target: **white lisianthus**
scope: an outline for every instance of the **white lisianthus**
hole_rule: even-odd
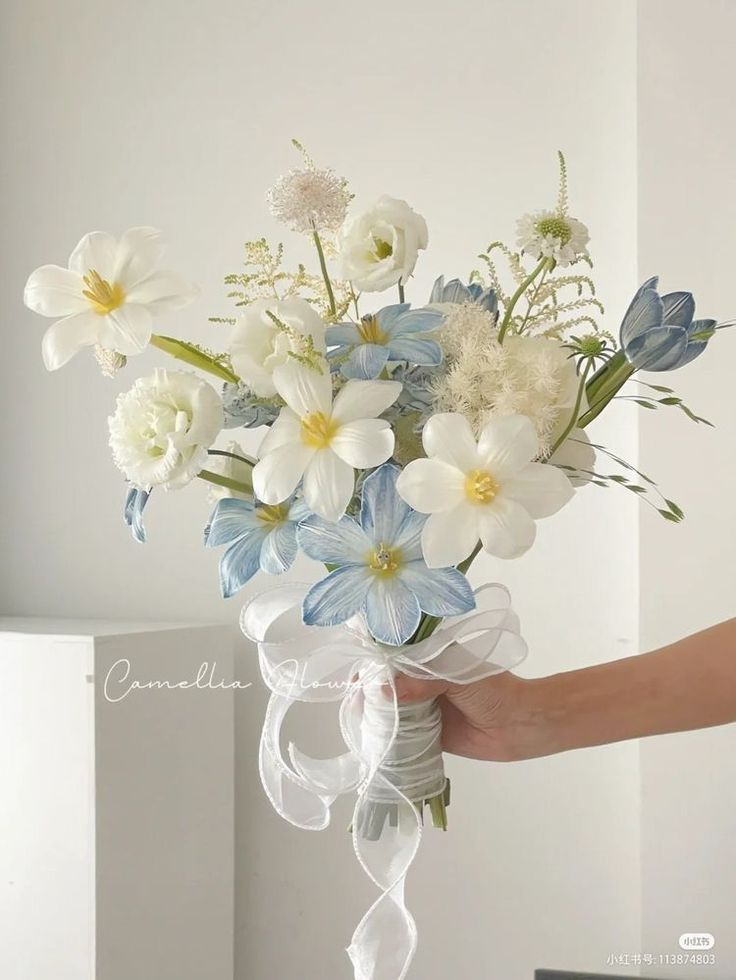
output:
[[[193,480],[206,465],[209,449],[223,426],[223,412],[221,398],[214,388],[192,373],[158,369],[149,377],[138,379],[130,390],[118,396],[115,413],[109,418],[110,444],[115,462],[133,486],[145,490],[157,485],[167,489],[178,489]]]
[[[182,308],[196,296],[198,290],[174,273],[156,269],[163,250],[160,231],[149,227],[138,227],[127,230],[119,241],[106,232],[93,232],[84,236],[71,254],[67,269],[54,265],[43,265],[31,274],[25,286],[24,302],[31,310],[47,317],[59,318],[47,331],[43,339],[42,353],[47,370],[56,370],[65,364],[82,348],[95,346],[118,355],[128,356],[141,353],[150,341],[154,317]]]
[[[328,520],[336,521],[343,515],[354,493],[354,470],[376,467],[390,458],[394,448],[394,435],[388,422],[378,417],[397,399],[402,387],[400,382],[349,380],[333,399],[329,366],[323,361],[319,371],[291,360],[275,370],[272,376],[278,392],[286,404],[259,449],[260,460],[253,470],[253,483],[256,495],[265,504],[276,504],[288,499],[303,478],[303,497],[309,509]]]
[[[536,534],[535,520],[556,513],[573,495],[572,485],[562,471],[554,466],[533,462],[538,453],[538,438],[529,418],[518,415],[492,419],[484,428],[477,443],[466,417],[455,413],[433,415],[423,429],[423,445],[428,458],[410,462],[398,479],[397,488],[404,500],[418,512],[430,515],[421,534],[424,559],[431,568],[455,565],[470,555],[480,539],[485,550],[498,557],[508,559],[520,556],[532,545]]]
[[[534,258],[552,258],[560,268],[572,265],[580,259],[588,256],[587,246],[590,236],[587,227],[580,221],[565,214],[549,211],[544,211],[533,214],[526,214],[518,221],[517,234],[517,244],[527,254]]]
[[[347,219],[337,235],[337,247],[342,267],[342,277],[350,281],[356,289],[367,292],[382,291],[400,282],[405,284],[413,272],[420,250],[427,248],[428,236],[426,221],[404,201],[384,195],[367,211]]]
[[[225,445],[225,452],[231,455],[211,455],[207,464],[207,469],[217,474],[247,485],[251,484],[252,465],[243,459],[245,452],[238,442],[231,440]],[[222,499],[231,498],[246,500],[252,499],[252,495],[231,488],[209,483],[208,488],[208,497],[213,504]]]
[[[310,357],[325,352],[325,324],[308,302],[298,297],[289,297],[282,300],[263,298],[250,303],[238,321],[231,336],[229,351],[233,368],[240,378],[258,397],[273,397],[277,390],[273,380],[273,371],[293,358],[289,355]]]

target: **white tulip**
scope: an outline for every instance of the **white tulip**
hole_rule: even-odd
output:
[[[419,250],[426,249],[428,242],[427,226],[424,218],[412,210],[407,202],[384,195],[367,211],[347,219],[337,235],[337,246],[342,268],[342,277],[350,281],[355,289],[366,292],[382,291],[400,282],[405,284],[414,270]]]
[[[174,372],[158,369],[149,377],[138,379],[130,390],[118,396],[115,414],[109,418],[110,443],[115,463],[135,487],[147,490],[154,486],[177,490],[188,483],[206,466],[208,451],[222,428],[224,419],[221,398],[212,386],[188,372]]]
[[[258,397],[271,397],[277,393],[272,374],[276,368],[286,363],[291,354],[325,353],[325,324],[306,300],[295,297],[289,297],[282,300],[263,298],[249,304],[235,326],[231,337],[229,350],[233,367],[240,378]]]

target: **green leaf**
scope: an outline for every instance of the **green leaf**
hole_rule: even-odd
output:
[[[665,502],[668,508],[676,515],[682,520],[685,516],[683,511],[680,506],[673,501],[665,498]]]
[[[644,408],[651,409],[655,409],[656,405],[643,399],[635,398],[632,400],[637,404]]]
[[[665,519],[671,522],[678,523],[682,519],[670,511],[663,509],[658,509],[658,513]]]
[[[678,405],[682,405],[682,401],[679,397],[673,396],[658,399],[659,404],[670,406]]]
[[[235,383],[239,380],[237,375],[214,358],[200,350],[196,345],[174,338],[154,334],[151,338],[151,345],[177,359],[228,382]]]

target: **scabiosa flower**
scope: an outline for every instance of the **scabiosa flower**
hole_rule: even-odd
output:
[[[248,500],[226,498],[218,501],[204,533],[206,547],[228,546],[220,559],[219,570],[221,591],[224,598],[229,598],[239,590],[260,570],[273,575],[281,574],[291,567],[298,552],[296,532],[297,524],[311,513],[302,499],[292,497],[277,506],[270,506]]]
[[[458,279],[453,279],[446,283],[443,274],[435,280],[429,300],[430,305],[444,306],[446,304],[460,305],[465,304],[475,304],[491,313],[496,314],[498,310],[498,301],[495,291],[490,288],[485,288],[475,281],[465,285]]]
[[[415,509],[430,516],[422,531],[422,548],[427,565],[434,567],[456,564],[471,554],[480,538],[485,550],[498,557],[508,559],[520,556],[532,545],[536,532],[535,520],[556,513],[574,495],[570,482],[560,469],[552,465],[533,462],[539,452],[537,436],[529,419],[518,415],[491,420],[483,429],[477,442],[467,420],[461,415],[449,413],[434,415],[423,429],[423,444],[428,457],[410,462],[397,481],[398,493]]]
[[[336,525],[317,517],[309,517],[298,529],[298,543],[309,556],[337,568],[310,589],[303,603],[303,620],[308,625],[335,626],[362,612],[371,635],[378,641],[395,646],[406,643],[418,628],[422,611],[435,616],[460,615],[475,607],[474,594],[465,576],[453,567],[429,569],[422,559],[420,540],[425,518],[414,511],[398,496],[396,485],[400,470],[387,463],[366,478],[363,484],[359,521],[345,515]]]
[[[344,221],[351,198],[346,179],[339,176],[331,169],[319,169],[311,166],[304,169],[295,169],[280,177],[265,195],[271,214],[295,231],[303,233],[312,233],[316,231],[337,231]]]
[[[403,303],[385,307],[376,313],[364,316],[359,323],[342,323],[326,328],[326,346],[335,348],[330,352],[330,359],[341,363],[341,372],[346,378],[372,379],[378,377],[387,363],[404,362],[415,365],[427,366],[438,365],[442,360],[442,351],[437,342],[421,336],[438,328],[443,319],[443,313],[429,308],[410,310],[409,304]]]
[[[557,265],[566,267],[588,256],[587,245],[590,237],[587,227],[580,221],[558,211],[542,211],[525,215],[518,221],[517,243],[523,252],[538,260],[544,257],[554,259]]]
[[[509,335],[499,344],[492,314],[477,307],[462,305],[449,313],[439,333],[439,341],[445,353],[447,370],[431,380],[435,412],[458,412],[467,418],[475,432],[479,432],[490,419],[499,416],[518,414],[529,417],[536,431],[541,455],[546,456],[562,430],[568,424],[577,396],[579,383],[574,360],[564,345],[554,339],[532,335]]]

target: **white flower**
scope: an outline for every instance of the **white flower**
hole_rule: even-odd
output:
[[[447,371],[436,378],[432,385],[435,410],[442,412],[458,412],[466,416],[475,432],[479,432],[492,417],[515,414],[527,416],[533,422],[539,441],[539,454],[545,457],[570,420],[580,383],[575,364],[568,349],[555,339],[536,335],[508,335],[499,345],[492,314],[478,307],[467,305],[453,309],[445,319],[438,338],[446,357]]]
[[[253,482],[256,496],[266,504],[279,503],[290,497],[303,477],[303,496],[310,509],[326,519],[336,521],[345,511],[354,491],[354,470],[378,466],[391,456],[394,446],[394,436],[388,421],[378,418],[395,400],[401,391],[400,382],[349,380],[332,401],[332,383],[328,365],[323,361],[321,372],[301,365],[292,359],[274,371],[274,384],[286,404],[260,447],[260,460],[253,470]]]
[[[337,246],[342,265],[342,276],[357,289],[368,292],[382,291],[399,282],[406,283],[414,269],[420,249],[427,249],[428,233],[425,219],[412,210],[406,202],[384,195],[368,210],[347,220],[338,233]]]
[[[289,355],[307,356],[325,353],[325,323],[305,300],[297,297],[289,297],[282,300],[263,298],[250,303],[236,325],[231,336],[229,348],[233,369],[258,397],[271,397],[277,393],[273,378],[274,369],[293,359]]]
[[[207,469],[217,474],[247,485],[251,483],[252,466],[243,460],[233,457],[246,455],[238,442],[231,440],[225,445],[225,451],[231,455],[211,455],[207,463]],[[246,500],[251,500],[253,495],[210,483],[207,486],[209,499],[213,504],[222,499],[231,498]]]
[[[154,316],[180,309],[193,299],[198,290],[174,273],[155,269],[163,251],[160,232],[147,226],[129,229],[119,241],[106,232],[93,232],[84,236],[71,254],[67,269],[54,265],[43,265],[31,274],[25,286],[24,301],[29,308],[46,317],[61,318],[48,329],[43,339],[42,352],[47,370],[55,370],[64,365],[82,348],[96,346],[127,356],[141,353],[149,343]]]
[[[525,215],[518,221],[517,236],[517,244],[526,253],[535,259],[553,258],[558,266],[565,267],[575,263],[579,259],[588,255],[587,246],[590,237],[587,227],[577,219],[553,211],[544,211]]]
[[[410,462],[398,479],[397,489],[404,500],[417,511],[430,514],[422,533],[424,559],[431,568],[455,565],[471,554],[480,538],[485,550],[499,558],[516,558],[533,544],[536,532],[535,519],[548,516],[559,510],[574,494],[570,482],[560,469],[550,465],[532,462],[538,452],[538,441],[532,424],[526,417],[517,415],[493,419],[485,426],[477,443],[467,420],[458,413],[433,415],[423,429],[423,442],[428,458]]]
[[[135,487],[148,490],[153,486],[161,486],[165,489],[177,489],[192,481],[206,465],[209,449],[223,426],[223,411],[220,397],[213,387],[190,372],[174,372],[158,369],[149,377],[138,379],[130,390],[118,396],[115,414],[109,418],[110,442],[115,463]]]
[[[333,170],[310,167],[306,169],[292,170],[278,179],[272,188],[267,192],[266,197],[271,213],[279,220],[291,227],[294,231],[306,233],[323,230],[336,231],[344,221],[351,196],[345,178],[339,177]]]

